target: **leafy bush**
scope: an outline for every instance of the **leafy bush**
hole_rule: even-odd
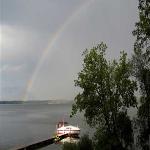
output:
[[[92,141],[89,137],[88,135],[84,135],[79,139],[81,140],[77,143],[65,143],[63,146],[63,150],[93,150],[93,146]]]

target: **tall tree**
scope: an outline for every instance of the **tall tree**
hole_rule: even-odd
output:
[[[139,22],[137,22],[135,26],[137,28],[133,31],[133,35],[137,38],[136,39],[134,46],[133,65],[134,63],[134,74],[137,79],[139,82],[141,94],[140,100],[141,98],[141,104],[138,110],[138,118],[140,123],[139,124],[140,130],[139,128],[140,134],[139,139],[142,149],[146,150],[150,149],[150,0],[139,0],[139,7],[138,5],[139,11]]]
[[[133,35],[136,36],[135,48],[142,48],[140,47],[144,48],[144,47],[148,48],[150,43],[149,39],[150,41],[150,1],[148,0],[139,0],[139,7],[138,5],[139,11],[139,23],[138,21],[135,25],[136,29],[133,31]]]
[[[128,126],[131,130],[128,131],[128,136],[126,131],[125,133],[126,124],[121,124],[121,120],[131,120],[127,116],[127,109],[131,106],[136,106],[136,98],[134,95],[134,93],[137,88],[136,82],[130,79],[131,71],[131,65],[127,58],[127,54],[122,51],[119,62],[115,61],[111,62],[108,62],[105,57],[105,52],[107,47],[103,42],[97,46],[92,48],[91,50],[87,50],[83,53],[84,57],[83,69],[79,72],[77,81],[76,79],[74,84],[83,90],[76,96],[72,109],[72,116],[78,111],[84,111],[84,115],[89,125],[96,127],[98,132],[98,130],[103,131],[99,133],[104,137],[105,133],[111,140],[109,147],[111,149],[119,150],[124,148],[128,149],[132,142],[132,132],[131,125],[129,122]],[[106,137],[102,139],[106,140]]]

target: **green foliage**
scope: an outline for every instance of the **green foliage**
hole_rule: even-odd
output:
[[[78,150],[77,144],[73,143],[66,143],[68,142],[64,143],[63,148],[61,149],[66,150]]]
[[[92,141],[89,137],[88,135],[83,135],[80,140],[78,144],[78,150],[93,150],[93,145]]]
[[[137,103],[136,102],[136,98],[134,95],[135,90],[137,90],[137,86],[135,81],[130,78],[132,66],[130,62],[127,59],[127,53],[121,52],[120,60],[118,62],[115,60],[112,62],[108,62],[105,57],[105,52],[107,47],[103,42],[96,47],[94,47],[90,50],[87,50],[83,53],[84,57],[83,69],[79,72],[77,80],[75,80],[75,85],[81,88],[82,92],[78,94],[75,98],[75,102],[72,108],[72,115],[76,114],[77,111],[84,111],[84,115],[89,125],[96,127],[105,131],[105,136],[102,133],[103,138],[108,136],[112,136],[115,141],[119,140],[119,143],[125,147],[131,144],[132,140],[132,129],[127,134],[124,131],[126,127],[125,126],[129,127],[130,123],[128,124],[124,124],[124,129],[122,123],[118,123],[124,119],[131,120],[127,119],[126,115],[122,116],[127,110],[131,106],[135,107]],[[127,135],[123,135],[123,133]],[[120,117],[121,114],[121,119]]]
[[[143,150],[149,150],[150,145],[149,141],[150,143],[150,97],[142,97],[141,95],[141,104],[138,110],[138,119],[139,123],[138,126],[140,134],[139,133],[138,140],[139,141],[138,145],[142,147]]]
[[[138,110],[138,117],[137,119],[139,123],[138,122],[138,127],[140,132],[139,139],[140,146],[141,146],[143,150],[149,149],[150,145],[149,140],[150,142],[150,1],[148,0],[139,0],[139,22],[137,22],[135,26],[137,28],[133,31],[133,35],[137,38],[136,39],[134,46],[134,53],[132,61],[133,61],[134,69],[134,75],[139,83],[140,87],[141,95],[140,99],[141,101],[140,106]]]
[[[135,45],[136,48],[142,47],[142,48],[146,46],[149,42],[150,38],[150,1],[148,0],[139,0],[139,7],[138,5],[139,11],[139,19],[140,21],[135,24],[136,29],[133,31],[133,35],[136,36],[136,40]]]
[[[109,133],[107,129],[106,131],[105,127],[101,128],[98,128],[97,132],[95,134],[95,149],[98,150],[126,150],[131,147],[132,147],[133,142],[133,138],[132,133],[133,135],[132,125],[130,120],[126,113],[127,112],[121,112],[117,115],[116,122],[116,130],[117,131]]]
[[[85,110],[85,116],[89,124],[91,125],[95,123],[101,122],[101,118],[105,116],[109,117],[110,112],[116,112],[122,108],[122,106],[128,107],[137,105],[136,104],[136,99],[134,95],[134,90],[136,90],[136,84],[133,80],[129,79],[130,75],[131,64],[127,61],[126,57],[127,55],[123,52],[122,51],[122,56],[120,58],[120,62],[113,61],[113,63],[107,62],[105,55],[106,45],[102,43],[95,47],[94,47],[89,51],[86,50],[86,53],[84,53],[85,59],[84,57],[84,62],[82,71],[78,74],[78,80],[75,80],[75,85],[79,87],[83,90],[83,92],[78,94],[75,99],[75,104],[73,105],[73,109],[72,114],[75,114],[78,110],[80,111]]]
[[[92,140],[90,139],[88,135],[83,135],[80,139],[80,141],[79,142],[75,144],[76,143],[65,143],[63,146],[63,150],[93,150]]]
[[[133,68],[133,75],[135,76],[139,83],[140,87],[141,94],[145,97],[150,97],[150,91],[149,93],[150,89],[150,60],[147,58],[150,58],[150,55],[147,55],[145,51],[145,53],[141,50],[143,49],[136,50],[138,49],[134,49],[134,54],[132,58]]]
[[[129,146],[132,147],[133,139],[133,135],[132,137],[133,132],[132,125],[129,117],[128,117],[126,112],[120,112],[117,117],[116,121],[117,123],[116,122],[117,126],[117,129],[118,135],[121,140],[122,141],[125,148],[127,149]]]
[[[117,139],[115,134],[111,134],[107,131],[104,129],[101,130],[97,130],[95,137],[95,141],[96,141],[94,146],[95,148],[95,150],[124,150],[124,148],[123,148],[121,143],[118,138]]]

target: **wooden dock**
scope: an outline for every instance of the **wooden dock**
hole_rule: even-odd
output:
[[[56,136],[54,137],[46,140],[35,143],[25,146],[17,148],[13,148],[12,150],[34,150],[45,147],[54,143],[56,143],[69,136],[68,134],[64,134],[66,135]]]

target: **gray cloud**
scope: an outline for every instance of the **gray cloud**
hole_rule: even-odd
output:
[[[36,30],[37,32],[41,32],[41,34],[52,33],[59,27],[70,14],[73,11],[82,3],[86,1],[85,0],[79,1],[81,0],[75,0],[77,1],[71,0],[70,1],[66,0],[61,1],[59,0],[27,0],[29,1],[23,0],[11,0],[13,1],[7,0],[1,0],[2,6],[2,23],[7,24],[14,26],[24,26],[22,27],[27,28],[30,30]]]

